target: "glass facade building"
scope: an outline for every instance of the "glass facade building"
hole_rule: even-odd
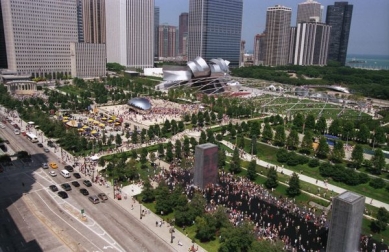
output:
[[[353,9],[353,5],[349,5],[348,2],[335,2],[335,4],[327,7],[326,21],[327,25],[332,26],[331,30],[329,46],[328,60],[338,61],[342,65],[344,66],[346,61],[348,44]]]
[[[222,58],[231,62],[230,65],[235,66],[239,65],[242,22],[243,0],[191,0],[189,1],[188,52],[188,59],[193,59],[199,56],[208,61],[213,58]]]

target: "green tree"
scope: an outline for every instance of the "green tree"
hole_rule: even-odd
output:
[[[257,155],[258,151],[257,150],[257,139],[254,135],[251,140],[251,154],[253,155]]]
[[[146,203],[149,203],[155,201],[154,190],[152,186],[149,181],[150,180],[146,180],[144,183],[142,194],[142,201]]]
[[[271,126],[267,123],[266,123],[263,130],[262,134],[262,138],[266,141],[271,141],[273,138],[273,132]]]
[[[225,166],[226,162],[226,154],[224,149],[219,148],[218,153],[218,167],[221,168]]]
[[[173,161],[173,150],[172,152],[173,146],[171,142],[168,142],[166,148],[166,161],[169,162]]]
[[[332,159],[333,161],[338,163],[342,162],[342,161],[345,156],[344,148],[344,144],[343,141],[339,140],[337,142],[336,140],[334,147],[332,151]]]
[[[305,120],[303,115],[299,113],[298,113],[294,116],[293,123],[294,127],[299,131],[302,132],[302,130],[304,123]]]
[[[381,144],[385,143],[386,139],[385,132],[383,128],[381,127],[379,127],[375,129],[375,132],[373,136],[373,145],[376,144]]]
[[[235,227],[231,226],[221,229],[221,237],[220,242],[221,242],[218,252],[240,252],[249,251],[255,239],[254,235],[252,231],[253,230],[253,226],[247,222],[243,222],[242,224]]]
[[[356,136],[358,141],[362,143],[367,143],[370,136],[370,131],[367,125],[365,124],[361,124],[358,133],[357,131],[357,136]]]
[[[147,158],[148,152],[147,148],[142,148],[141,151],[140,158],[140,162],[142,165],[142,166],[147,163]],[[144,168],[143,166],[142,168]]]
[[[159,143],[158,146],[158,155],[160,156],[164,156],[164,147],[162,143]]]
[[[268,172],[267,175],[267,180],[265,182],[265,186],[270,189],[272,188],[276,188],[278,185],[278,176],[276,171],[274,167],[271,167]]]
[[[282,147],[284,146],[286,141],[286,137],[285,130],[283,125],[278,125],[277,127],[276,125],[274,141],[277,146],[281,146]]]
[[[321,116],[318,120],[315,127],[316,131],[321,134],[324,134],[327,127],[327,125],[325,117]]]
[[[291,177],[289,181],[289,187],[287,188],[287,192],[288,196],[293,197],[300,195],[301,191],[300,192],[300,187],[299,176],[294,172]]]
[[[298,132],[296,130],[292,129],[289,134],[286,141],[286,145],[288,149],[290,149],[294,150],[298,148],[299,143],[299,139]]]
[[[122,142],[122,139],[120,135],[118,133],[116,136],[115,142],[117,146],[121,146]]]
[[[181,141],[177,139],[175,143],[175,157],[179,159],[182,157],[182,146]]]
[[[342,132],[341,123],[339,119],[334,119],[331,124],[328,130],[328,133],[332,135],[338,136],[340,132],[341,133]]]
[[[239,148],[244,149],[245,145],[245,140],[243,136],[242,136],[238,138],[238,146]]]
[[[321,137],[319,141],[319,144],[316,152],[317,156],[317,157],[322,158],[327,158],[327,156],[329,152],[330,149],[329,148],[327,141],[325,137]]]
[[[376,149],[374,155],[371,159],[372,164],[373,166],[371,170],[372,173],[380,176],[382,169],[384,169],[386,165],[385,158],[384,154],[381,149]]]
[[[360,168],[362,164],[364,159],[363,154],[363,147],[361,145],[357,144],[354,148],[351,154],[351,159],[355,168]]]
[[[166,215],[172,212],[174,206],[173,201],[171,198],[171,194],[170,194],[168,186],[164,183],[160,183],[158,187],[156,188],[155,192],[156,206],[155,204],[156,212],[162,215]]]
[[[312,147],[313,141],[313,135],[311,131],[305,131],[304,137],[303,137],[301,145],[301,151],[299,152],[305,153],[309,155],[313,149],[313,145]]]
[[[380,207],[377,213],[376,220],[373,221],[371,226],[373,231],[375,231],[379,233],[386,230],[389,220],[389,212],[384,207]]]
[[[195,225],[196,227],[196,238],[200,240],[202,242],[206,242],[214,239],[216,231],[216,222],[214,217],[210,215],[205,215],[202,217],[196,217]]]
[[[236,147],[234,150],[232,158],[230,164],[230,172],[234,173],[235,174],[239,173],[241,170],[241,166],[240,162],[241,162],[239,155],[239,149]]]
[[[313,131],[314,129],[315,131],[315,116],[313,114],[309,114],[309,116],[308,114],[305,120],[305,129],[308,129]]]
[[[184,140],[183,146],[183,150],[185,155],[188,156],[190,152],[190,142],[189,138],[185,137]]]
[[[258,138],[260,134],[260,126],[258,121],[255,121],[251,123],[250,128],[250,135],[251,137],[256,136],[254,137]]]
[[[199,142],[199,144],[203,144],[206,143],[207,137],[206,138],[206,133],[203,131],[201,131]]]
[[[256,160],[251,160],[248,166],[247,171],[247,178],[252,181],[254,181],[255,180],[257,175],[256,170]]]

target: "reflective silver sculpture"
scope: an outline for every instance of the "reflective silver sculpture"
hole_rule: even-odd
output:
[[[146,111],[150,109],[151,109],[151,104],[149,100],[145,98],[137,97],[135,98],[133,98],[128,101],[128,105],[132,106],[138,109],[140,109]]]
[[[224,87],[230,79],[229,72],[229,61],[220,58],[216,59],[211,59],[208,64],[202,57],[197,57],[193,60],[187,62],[187,66],[168,66],[163,69],[164,82],[163,82],[156,87],[160,90],[172,88],[180,86],[187,86],[193,88],[198,88],[199,91],[207,93],[216,93],[225,92]]]

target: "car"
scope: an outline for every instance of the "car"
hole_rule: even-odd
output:
[[[79,187],[80,185],[77,181],[74,181],[70,183],[75,187]]]
[[[79,173],[73,173],[73,176],[78,179],[82,177],[81,176]]]
[[[69,165],[65,165],[65,167],[64,167],[67,171],[72,172],[74,171],[73,167]]]
[[[104,200],[108,200],[108,198],[106,194],[104,193],[99,193],[98,196],[101,200],[106,201]]]
[[[99,198],[95,195],[91,196],[89,196],[88,199],[94,204],[96,204],[100,202]]]
[[[48,146],[53,148],[54,147],[56,146],[54,145],[53,141],[48,141],[47,144]]]
[[[68,198],[68,194],[64,191],[59,191],[58,194],[58,196],[62,198],[63,199],[64,199]]]
[[[57,175],[55,171],[49,171],[49,175],[53,177],[56,177]]]
[[[85,196],[89,195],[89,193],[87,189],[83,188],[81,188],[80,191],[80,193],[84,195]]]
[[[52,189],[50,190],[54,192],[58,191],[58,187],[55,185],[50,185],[49,188]]]
[[[4,138],[4,142],[7,144],[10,144],[9,140],[5,139]]]
[[[48,169],[49,167],[47,163],[42,163],[42,168],[44,169]]]
[[[5,127],[5,125],[4,124],[0,124],[0,128],[4,129]]]
[[[49,165],[52,169],[57,169],[58,167],[58,165],[54,162],[50,162]]]
[[[92,183],[88,180],[84,180],[83,183],[85,186],[90,187],[92,186]]]
[[[46,153],[50,152],[48,148],[46,147],[45,146],[44,150]]]
[[[17,129],[14,130],[15,135],[20,135],[20,131]]]
[[[37,146],[41,148],[43,148],[43,144],[42,143],[38,143]]]
[[[69,191],[72,190],[70,185],[67,183],[62,184],[61,186],[65,191]]]

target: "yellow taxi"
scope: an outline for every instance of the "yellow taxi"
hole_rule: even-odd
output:
[[[52,169],[57,169],[58,167],[58,165],[54,162],[50,162],[49,165]]]

